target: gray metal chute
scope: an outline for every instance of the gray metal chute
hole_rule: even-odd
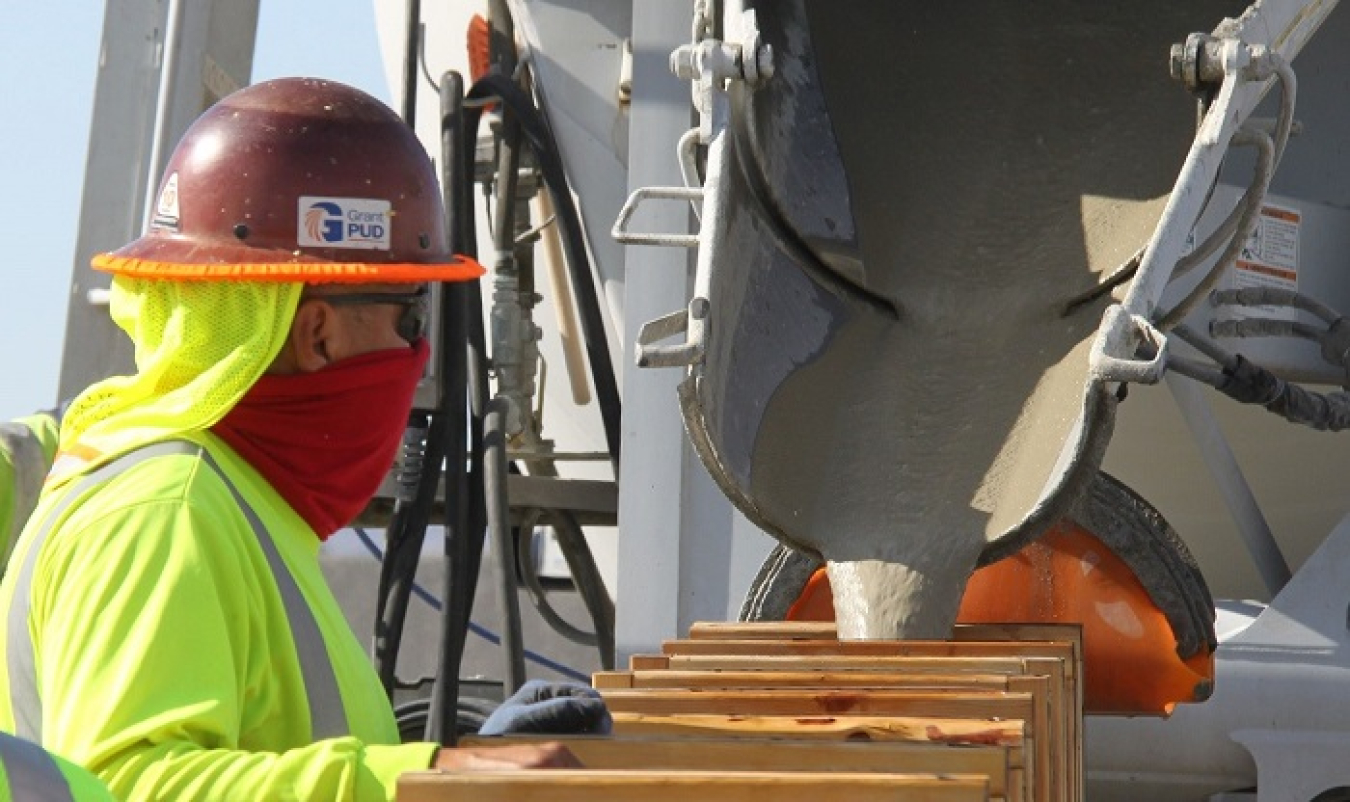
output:
[[[1169,45],[1241,6],[1231,2],[1120,8],[1056,2],[1024,6],[987,2],[958,8],[910,3],[869,4],[866,15],[842,14],[828,3],[754,3],[759,41],[773,53],[773,78],[752,86],[731,81],[729,132],[708,163],[700,260],[706,289],[701,355],[681,393],[690,436],[716,481],[743,512],[786,544],[823,558],[831,571],[841,635],[851,637],[942,635],[953,622],[966,577],[975,566],[1015,551],[1064,514],[1094,477],[1111,432],[1115,398],[1088,358],[1104,311],[1113,299],[1107,283],[1134,260],[1152,235],[1195,130],[1194,106],[1167,73]],[[707,215],[710,192],[721,213]]]

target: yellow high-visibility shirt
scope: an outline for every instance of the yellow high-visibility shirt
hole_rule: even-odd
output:
[[[314,739],[310,721],[333,717],[334,710],[311,711],[301,661],[283,595],[264,548],[229,486],[203,457],[181,454],[152,457],[131,465],[60,510],[61,497],[80,490],[78,478],[43,496],[18,544],[0,588],[0,639],[12,653],[11,613],[22,567],[50,512],[56,510],[55,522],[31,560],[31,586],[26,621],[33,645],[34,678],[41,691],[40,727],[44,746],[92,770],[120,799],[231,800],[277,799],[392,800],[398,775],[430,766],[436,744],[400,744],[392,710],[373,669],[320,572],[318,537],[262,477],[212,434],[198,434],[192,441],[204,446],[268,532],[320,634],[345,712],[345,736]],[[14,731],[16,722],[12,655],[0,663],[0,729]]]
[[[7,554],[11,543],[16,540],[39,496],[43,480],[51,464],[59,436],[59,425],[51,414],[39,413],[0,424],[0,554]]]
[[[5,733],[0,733],[0,802],[23,802],[27,799],[39,798],[43,800],[78,802],[115,802],[114,798],[104,785],[88,771],[44,750],[40,746]]]

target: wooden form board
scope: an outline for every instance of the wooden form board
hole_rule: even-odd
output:
[[[1083,781],[1083,752],[1080,734],[1083,730],[1083,624],[1061,624],[1002,622],[1002,624],[957,624],[952,633],[952,641],[982,640],[993,641],[1064,641],[1072,645],[1072,654],[1063,667],[1066,686],[1065,728],[1073,747],[1071,755],[1063,757],[1070,765],[1065,767],[1073,787],[1080,788]],[[689,639],[745,640],[769,639],[837,640],[837,631],[833,621],[702,621],[690,626]]]
[[[1028,725],[1022,720],[986,720],[922,717],[874,716],[835,716],[813,717],[772,716],[741,716],[688,714],[661,716],[627,713],[615,713],[613,734],[620,738],[742,739],[779,744],[795,742],[896,743],[924,746],[939,746],[959,751],[975,748],[995,747],[1007,751],[1009,768],[1006,783],[1008,802],[1054,799],[1046,783],[1037,784],[1034,763],[1026,758],[1033,750],[1033,740],[1027,735]],[[819,765],[811,762],[805,768]]]
[[[893,715],[915,717],[987,718],[992,719],[1016,718],[1033,722],[1032,735],[1039,736],[1045,732],[1034,727],[1038,720],[1042,727],[1048,727],[1048,721],[1037,715],[1031,694],[981,689],[876,689],[799,688],[726,690],[688,689],[612,689],[603,692],[606,703],[612,713],[622,712],[667,715],[698,713],[717,713],[727,715],[800,716]]]
[[[1004,673],[1048,677],[1051,688],[1043,691],[1036,706],[1043,714],[1030,718],[1032,732],[1027,746],[1033,750],[1032,769],[1039,769],[1038,799],[1082,799],[1080,633],[1074,628],[1051,625],[972,625],[961,632],[967,636],[1066,636],[1068,641],[825,641],[833,626],[790,624],[733,624],[729,625],[698,625],[690,632],[700,637],[666,642],[661,656],[634,656],[630,662],[639,673],[666,670],[777,671],[824,669],[873,672],[878,669],[922,673],[927,671]],[[775,640],[764,636],[780,632],[796,640]],[[723,640],[712,634],[737,636]],[[922,684],[917,677],[908,684]],[[609,681],[601,674],[596,681]]]
[[[633,693],[675,689],[717,690],[723,692],[735,690],[805,689],[832,694],[842,690],[893,691],[897,689],[951,692],[959,690],[993,691],[1023,695],[1032,705],[1032,746],[1038,743],[1033,736],[1037,732],[1048,734],[1042,740],[1045,746],[1063,741],[1066,726],[1061,689],[1045,674],[1012,675],[961,673],[937,674],[911,674],[900,671],[752,671],[748,670],[706,671],[602,671],[594,675],[593,685],[612,700],[617,690]],[[1071,785],[1063,750],[1036,749],[1036,756],[1044,759],[1039,774],[1052,783],[1052,794]],[[957,716],[957,708],[943,699],[936,706],[942,716]],[[1011,759],[1014,766],[1020,767],[1022,760],[1020,749],[1009,747],[1017,754]],[[730,715],[739,712],[734,705],[716,711]],[[623,703],[610,706],[618,711],[624,708]]]
[[[853,716],[928,718],[942,717],[977,720],[1024,720],[1024,743],[1033,759],[1024,769],[1033,789],[1045,788],[1045,793],[1034,795],[1038,799],[1062,799],[1066,779],[1061,772],[1057,778],[1049,736],[1048,706],[1030,694],[980,690],[941,689],[918,691],[909,690],[813,688],[733,691],[673,689],[603,691],[606,703],[613,715],[636,714],[651,716],[676,716],[694,714],[778,717],[806,720],[835,717],[847,719]]]
[[[633,663],[652,667],[630,672],[602,672],[593,677],[597,688],[656,686],[676,682],[683,677],[695,677],[689,687],[716,687],[724,683],[737,687],[775,687],[777,677],[788,677],[787,688],[800,678],[823,677],[820,687],[856,688],[860,686],[891,687],[1001,688],[1008,691],[1030,693],[1038,699],[1037,706],[1049,724],[1039,729],[1048,736],[1039,743],[1045,748],[1038,753],[1042,777],[1051,777],[1055,787],[1077,788],[1081,786],[1079,735],[1081,728],[1081,697],[1073,685],[1067,682],[1064,661],[1052,658],[973,658],[837,657],[825,655],[804,658],[739,656],[735,657],[706,656],[687,658],[662,656],[634,657]],[[1050,746],[1068,743],[1071,748]],[[718,678],[731,677],[730,683]]]
[[[722,689],[815,688],[940,688],[965,687],[1004,690],[1018,690],[1010,687],[1011,673],[913,672],[859,669],[855,670],[834,670],[823,667],[815,670],[754,670],[750,669],[601,671],[592,675],[592,685],[598,689],[650,689],[673,688]]]
[[[988,776],[990,800],[1008,800],[1010,783],[1021,786],[1021,768],[1009,762],[1021,753],[1017,748],[994,744],[957,747],[938,744],[891,741],[859,742],[713,738],[691,739],[663,738],[620,738],[601,736],[548,737],[526,736],[502,738],[469,736],[461,739],[461,746],[482,746],[549,741],[563,743],[588,769],[612,769],[740,771],[817,771],[823,768],[842,773],[876,772],[887,773],[966,774]]]
[[[1057,758],[1068,763],[1065,769],[1072,788],[1082,789],[1083,773],[1081,741],[1083,708],[1082,693],[1083,636],[1081,624],[1036,623],[988,623],[955,625],[951,641],[1016,641],[1019,645],[1028,641],[1065,642],[1071,644],[1070,654],[1065,660],[1063,681],[1066,685],[1064,720],[1069,743],[1074,746],[1069,755],[1058,754]],[[703,640],[837,640],[837,632],[834,622],[697,622],[689,629],[689,638]]]
[[[741,802],[761,797],[782,802],[983,802],[988,800],[988,779],[980,775],[921,775],[886,773],[663,771],[568,769],[556,770],[469,772],[410,772],[399,777],[396,795],[397,802],[445,802],[468,799],[478,802],[664,802]]]
[[[1079,743],[1082,724],[1082,695],[1072,667],[1059,658],[1035,657],[1026,658],[1010,657],[910,656],[893,657],[819,655],[807,657],[787,655],[718,655],[632,655],[629,665],[635,675],[649,675],[666,671],[687,672],[787,672],[822,671],[838,673],[861,673],[890,672],[915,676],[915,683],[922,682],[926,675],[969,675],[1048,676],[1051,687],[1049,701],[1053,721],[1062,722],[1064,736],[1073,744]],[[1075,787],[1081,777],[1081,763],[1071,762],[1066,769]],[[603,673],[595,675],[595,682],[610,682]]]

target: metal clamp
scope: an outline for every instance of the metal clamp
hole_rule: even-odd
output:
[[[1168,338],[1142,316],[1132,315],[1117,303],[1106,310],[1089,358],[1090,373],[1094,379],[1107,382],[1128,382],[1146,384],[1157,384],[1165,373],[1168,350]],[[1151,345],[1154,351],[1152,358],[1140,358],[1135,355],[1143,342]]]
[[[635,233],[628,230],[629,221],[640,205],[647,199],[659,199],[701,201],[705,194],[701,187],[642,187],[632,193],[622,208],[611,231],[612,237],[620,243],[674,247],[697,247],[699,240],[699,234],[655,233]]]

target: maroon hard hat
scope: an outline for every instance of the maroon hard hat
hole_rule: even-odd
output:
[[[356,88],[328,80],[289,78],[264,82],[234,92],[206,111],[187,131],[168,162],[149,229],[140,238],[113,253],[94,256],[93,267],[121,275],[167,279],[328,282],[335,283],[407,283],[472,280],[485,272],[476,261],[449,253],[441,197],[432,163],[412,130],[386,105]]]

